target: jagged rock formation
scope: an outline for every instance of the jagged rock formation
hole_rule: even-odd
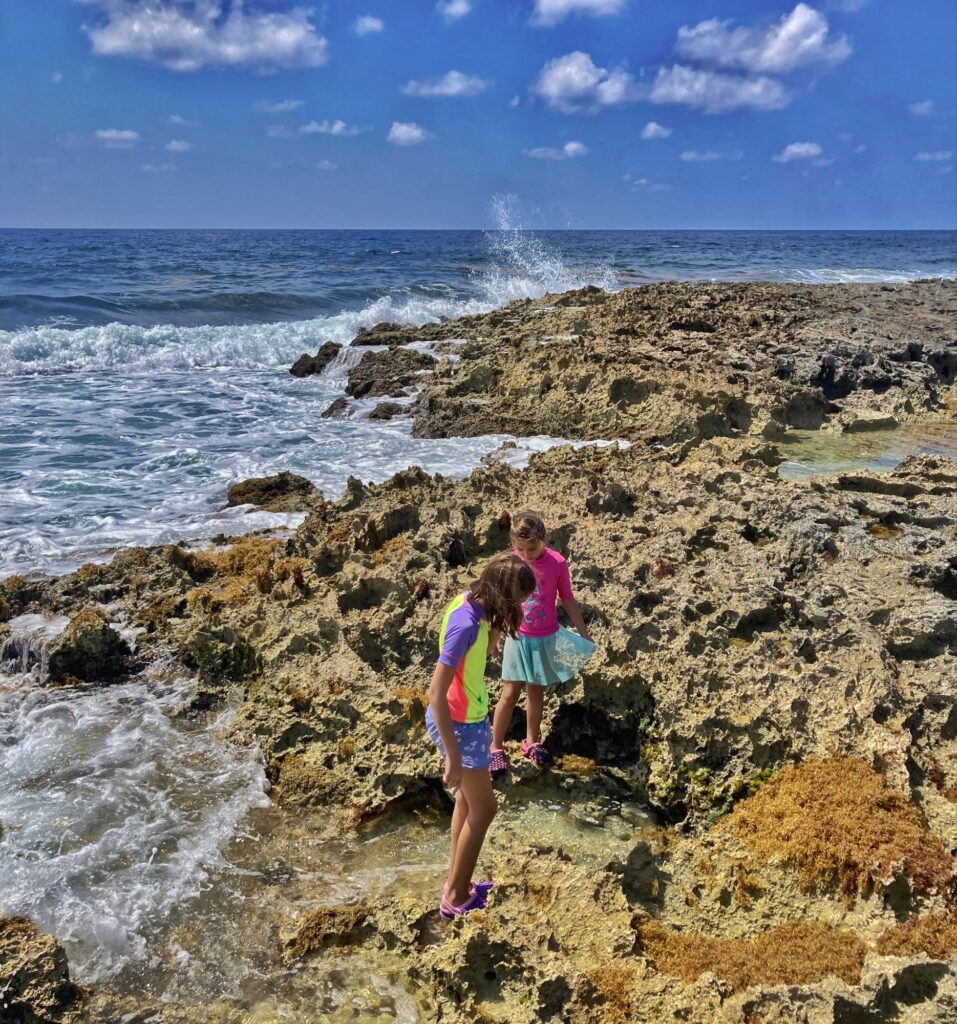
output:
[[[84,994],[82,989],[71,982],[65,953],[62,947],[52,936],[40,932],[32,922],[23,918],[2,918],[0,922],[0,1019],[6,1024],[81,1024]]]
[[[941,456],[913,456],[889,474],[854,472],[808,482],[782,480],[774,438],[788,425],[852,431],[903,418],[945,414],[954,397],[953,285],[936,282],[901,288],[661,285],[611,296],[590,289],[418,330],[380,324],[357,341],[388,348],[367,352],[350,375],[350,395],[393,396],[421,388],[414,410],[419,434],[504,431],[631,439],[630,447],[552,448],[520,471],[494,458],[460,482],[410,469],[377,486],[351,479],[340,502],[314,501],[305,523],[287,540],[265,535],[198,551],[182,545],[130,550],[57,581],[7,580],[0,588],[2,618],[43,609],[71,616],[98,604],[112,622],[140,627],[138,659],[174,655],[200,678],[197,709],[237,692],[242,703],[235,727],[261,746],[278,801],[326,808],[343,826],[443,800],[437,758],[421,726],[437,621],[445,604],[507,540],[503,511],[529,505],[544,512],[554,546],[569,557],[578,598],[601,651],[567,693],[547,703],[546,738],[575,802],[649,803],[673,828],[659,844],[637,839],[626,857],[600,869],[575,863],[549,844],[492,860],[499,883],[489,910],[438,932],[417,903],[322,908],[282,938],[293,958],[353,944],[379,948],[415,980],[435,1021],[547,1021],[852,1021],[891,1018],[930,1022],[957,1013],[953,862],[957,821],[957,463]],[[536,782],[520,773],[501,798],[507,813]],[[818,832],[776,828],[792,814],[825,824]],[[439,358],[401,346],[423,340]]]

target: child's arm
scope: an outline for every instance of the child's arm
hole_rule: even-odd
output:
[[[560,603],[568,615],[574,627],[583,638],[590,641],[591,639],[584,621],[578,602],[572,597],[566,599],[562,599]]]
[[[560,602],[578,633],[585,639],[591,641],[590,637],[579,606],[573,595],[572,587],[567,562],[562,562],[557,583],[557,595]]]
[[[447,695],[455,676],[455,667],[438,662],[436,666],[428,692],[429,700],[434,720],[446,752],[446,759],[443,780],[450,789],[456,790],[461,783],[462,771],[460,755],[449,709]]]

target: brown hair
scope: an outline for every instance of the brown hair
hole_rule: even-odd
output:
[[[513,541],[518,540],[526,541],[531,540],[546,541],[547,533],[543,519],[539,513],[529,510],[525,510],[516,513],[511,519],[510,535]]]
[[[521,557],[507,553],[496,556],[488,562],[477,580],[470,589],[470,597],[481,604],[486,613],[489,627],[513,637],[522,623],[522,603],[535,590],[536,582],[534,574]]]

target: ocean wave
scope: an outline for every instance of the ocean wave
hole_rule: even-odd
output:
[[[0,814],[5,822],[19,822],[0,845],[0,866],[4,878],[0,914],[26,914],[65,940],[74,974],[84,982],[105,982],[127,966],[147,963],[157,932],[169,927],[178,910],[209,887],[211,874],[226,864],[222,852],[251,808],[268,806],[265,775],[256,749],[218,741],[234,714],[229,710],[206,724],[178,714],[195,693],[195,681],[165,676],[161,667],[143,677],[114,687],[54,691],[17,684],[0,696],[0,735],[6,750],[0,778]]]
[[[788,279],[798,283],[811,283],[834,284],[839,283],[862,284],[878,284],[911,283],[918,280],[939,277],[949,279],[957,278],[957,266],[945,266],[931,272],[926,269],[889,271],[885,269],[869,268],[795,268],[788,272]]]
[[[75,372],[187,370],[216,368],[265,369],[286,365],[304,351],[313,350],[327,340],[347,344],[360,329],[385,320],[416,326],[443,319],[483,313],[509,302],[591,284],[609,288],[619,285],[618,275],[604,264],[571,269],[537,237],[502,220],[500,230],[488,237],[493,251],[500,259],[500,265],[474,274],[471,294],[463,296],[441,283],[402,288],[369,302],[361,308],[308,319],[269,323],[186,326],[167,324],[146,327],[119,322],[69,329],[53,323],[0,333],[0,376]],[[266,293],[250,293],[244,298],[235,294],[228,299],[234,309],[243,301],[265,301]],[[206,302],[228,301],[222,297],[210,296]]]

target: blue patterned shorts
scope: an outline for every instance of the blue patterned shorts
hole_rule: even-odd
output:
[[[473,723],[462,723],[453,721],[453,726],[460,753],[462,768],[468,770],[487,770],[491,762],[491,752],[492,732],[488,717]],[[445,758],[446,752],[433,717],[431,706],[426,710],[425,723],[430,736],[436,745],[442,757]]]

